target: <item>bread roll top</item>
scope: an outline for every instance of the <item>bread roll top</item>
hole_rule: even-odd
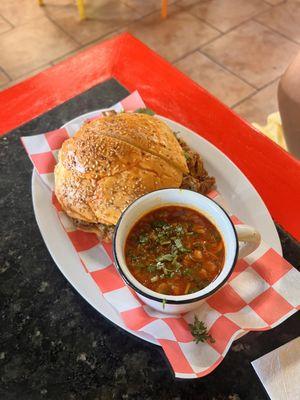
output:
[[[144,114],[122,113],[117,115],[100,118],[86,124],[71,138],[64,142],[59,154],[59,161],[55,169],[55,193],[65,212],[71,217],[91,223],[116,224],[123,210],[133,201],[142,195],[154,190],[170,187],[177,187],[181,185],[183,176],[188,170],[183,152],[175,136],[166,124],[154,117]]]
[[[121,113],[119,114],[106,117],[95,120],[85,125],[76,133],[75,137],[87,134],[89,135],[93,133],[113,137],[127,142],[140,149],[163,158],[169,163],[184,173],[188,172],[186,161],[181,148],[173,132],[166,123],[155,117],[146,114],[138,113]]]

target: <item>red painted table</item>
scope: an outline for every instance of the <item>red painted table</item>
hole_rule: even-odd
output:
[[[130,91],[138,89],[148,106],[158,113],[181,123],[199,133],[223,151],[246,175],[261,195],[276,222],[283,226],[292,235],[300,241],[300,220],[299,216],[300,194],[300,163],[290,155],[256,130],[197,84],[192,81],[131,35],[125,33],[115,38],[90,48],[63,62],[42,72],[35,76],[19,84],[0,93],[0,133],[5,133],[17,127],[99,83],[113,77]]]

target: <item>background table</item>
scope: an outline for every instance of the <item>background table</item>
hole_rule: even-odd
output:
[[[234,124],[238,126],[242,135],[259,136],[259,143],[274,151],[278,162],[287,164],[296,173],[296,162],[267,139],[255,134],[250,127],[217,101],[133,38],[125,35],[91,50],[13,88],[0,95],[5,101],[0,117],[3,129],[15,128],[0,140],[1,190],[1,222],[0,297],[1,305],[0,344],[0,398],[7,399],[128,399],[220,399],[263,399],[267,398],[250,364],[252,360],[298,336],[297,314],[293,316],[280,326],[270,331],[249,334],[235,343],[222,364],[210,375],[200,380],[186,381],[175,380],[160,348],[140,340],[117,328],[90,307],[76,292],[57,269],[44,244],[34,218],[31,201],[31,177],[32,167],[19,140],[20,136],[38,133],[56,128],[79,114],[114,104],[136,87],[140,90],[147,103],[157,111],[195,129],[195,124],[204,131],[204,125],[213,124],[203,137],[213,137],[213,125],[216,132],[216,140],[223,151],[228,147],[233,154],[237,151],[229,145],[230,140],[222,135],[221,130],[233,131]],[[49,83],[53,74],[59,77],[63,71],[75,71],[75,64],[93,61],[103,69],[104,58],[100,59],[95,56],[103,51],[110,58],[108,49],[112,50],[117,42],[120,46],[118,54],[129,44],[137,44],[149,63],[157,62],[172,80],[176,76],[182,80],[182,91],[177,99],[178,82],[169,88],[161,81],[161,92],[164,103],[158,96],[159,90],[141,83],[134,87],[135,76],[141,82],[139,60],[135,66],[133,50],[131,56],[132,83],[125,86],[111,78],[111,72],[95,74],[93,79],[82,72],[77,77],[65,75],[70,87],[60,78]],[[279,228],[285,257],[297,267],[300,259],[300,248],[296,241]],[[239,143],[250,150],[254,143],[254,138]],[[91,83],[97,85],[68,101],[68,99],[87,88]],[[159,84],[160,69],[151,72]],[[127,69],[126,59],[119,59],[120,65]],[[221,123],[217,121],[220,110],[224,114]],[[290,172],[284,170],[282,180],[286,179]],[[196,104],[199,97],[209,102]],[[184,90],[187,85],[191,92],[189,97]],[[15,126],[34,118],[20,127]]]

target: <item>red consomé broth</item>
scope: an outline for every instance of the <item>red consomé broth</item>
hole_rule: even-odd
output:
[[[225,251],[223,240],[218,230],[204,215],[190,208],[178,206],[166,206],[152,211],[143,216],[132,228],[126,240],[125,247],[125,255],[127,266],[135,278],[146,287],[156,292],[169,295],[180,295],[192,293],[204,288],[218,276],[224,265]]]

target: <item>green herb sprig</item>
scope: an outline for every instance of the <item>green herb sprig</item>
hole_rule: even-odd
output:
[[[215,339],[209,334],[208,333],[207,328],[203,321],[199,320],[197,316],[195,314],[194,319],[194,323],[188,325],[191,333],[194,337],[194,341],[198,344],[200,342],[210,341],[211,343],[215,343]]]
[[[149,108],[140,108],[136,110],[135,113],[142,113],[150,115],[155,115],[155,113]]]
[[[188,152],[184,151],[183,154],[184,152],[184,156],[188,162],[191,158]]]
[[[139,237],[138,242],[141,244],[145,244],[149,242],[149,238],[147,234],[141,234]]]

